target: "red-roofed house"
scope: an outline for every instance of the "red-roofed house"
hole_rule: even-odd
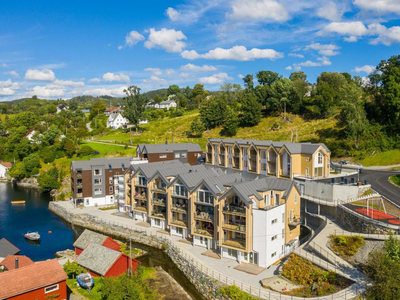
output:
[[[0,165],[0,178],[5,178],[7,173],[9,169],[10,168],[12,167],[12,163],[10,162],[1,162]]]
[[[106,117],[107,116],[110,116],[111,114],[116,113],[120,111],[120,107],[117,106],[117,107],[108,108],[105,112]]]
[[[21,255],[8,255],[5,259],[0,262],[0,267],[3,266],[7,271],[12,270],[24,267],[35,263],[29,258],[25,256]]]
[[[40,263],[28,265],[24,267],[1,273],[0,274],[0,299],[24,300],[31,299],[46,300],[50,296],[58,294],[57,299],[67,299],[67,291],[66,284],[67,276],[62,267],[56,259],[52,259]]]

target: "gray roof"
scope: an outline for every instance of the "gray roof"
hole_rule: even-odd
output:
[[[116,251],[102,246],[98,244],[92,243],[87,246],[87,247],[76,259],[77,263],[83,267],[96,273],[102,276],[104,276],[109,268],[110,268],[122,253]]]
[[[74,172],[78,169],[85,170],[91,170],[93,165],[94,166],[103,166],[108,169],[110,164],[112,168],[112,169],[116,169],[124,167],[126,169],[131,165],[130,162],[132,158],[133,157],[118,157],[114,158],[92,158],[88,160],[78,161],[72,161],[71,163],[71,167]]]
[[[171,182],[170,185],[176,182],[176,180],[180,179],[189,189],[191,189],[199,184],[204,178],[208,178],[210,177],[212,178],[218,176],[218,174],[214,169],[210,169],[210,170],[205,169],[203,170],[198,170],[200,171],[195,170],[190,172],[180,173],[177,175],[176,179]]]
[[[148,179],[154,176],[155,173],[160,170],[164,170],[180,168],[185,167],[185,170],[186,169],[188,164],[185,164],[178,160],[172,160],[170,161],[154,162],[141,165],[138,165],[134,173],[141,171],[142,174]]]
[[[85,249],[90,243],[103,244],[103,243],[107,238],[107,236],[92,231],[87,229],[84,230],[84,231],[74,243],[73,246],[81,249]]]
[[[2,257],[4,258],[9,255],[14,255],[20,252],[20,249],[19,249],[12,244],[7,240],[5,238],[1,238],[3,239],[0,239],[0,257]]]
[[[202,150],[199,144],[187,143],[174,143],[172,144],[142,144],[138,145],[137,150],[139,152],[147,152],[148,154],[167,153],[171,153],[179,151],[198,152],[202,152]]]

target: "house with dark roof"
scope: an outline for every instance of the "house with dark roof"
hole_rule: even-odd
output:
[[[137,157],[148,160],[149,162],[153,162],[173,160],[179,160],[184,163],[188,163],[192,165],[197,163],[198,159],[202,157],[202,150],[199,144],[185,143],[167,143],[163,144],[139,144],[137,147]]]
[[[124,118],[120,112],[116,112],[110,114],[107,120],[106,127],[113,129],[125,128],[128,123],[129,123],[128,119]]]
[[[120,244],[116,241],[109,237],[95,232],[87,229],[84,230],[84,231],[74,243],[73,245],[75,250],[76,255],[80,255],[85,248],[91,243],[93,243],[98,244],[110,249],[117,251],[119,251],[120,247]]]
[[[97,277],[116,277],[128,271],[128,270],[135,271],[140,262],[132,258],[131,260],[127,255],[122,253],[108,248],[95,243],[90,243],[75,260],[79,265],[88,270],[91,275]]]
[[[34,299],[48,299],[53,296],[58,299],[67,299],[67,289],[66,284],[67,276],[62,267],[56,259],[53,259],[35,264],[30,264],[23,267],[0,273],[0,299],[11,299],[15,300]]]
[[[9,255],[18,255],[20,251],[17,247],[10,243],[7,239],[3,238],[1,239],[0,240],[0,260],[8,256]]]
[[[0,261],[0,271],[2,269],[6,271],[12,270],[24,267],[30,265],[35,263],[29,258],[29,257],[21,255],[8,255],[4,260]]]

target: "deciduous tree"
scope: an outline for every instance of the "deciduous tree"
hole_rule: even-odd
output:
[[[145,104],[147,103],[147,99],[144,95],[140,94],[140,88],[134,85],[133,85],[124,90],[125,94],[126,92],[126,97],[124,97],[124,104],[125,102],[123,116],[128,119],[131,124],[137,127],[142,114],[145,108]]]

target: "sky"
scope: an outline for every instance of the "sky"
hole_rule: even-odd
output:
[[[270,70],[287,77],[294,71],[304,71],[308,76],[308,81],[313,84],[321,72],[345,72],[363,77],[373,71],[380,61],[399,54],[400,36],[400,0],[338,0],[326,1],[304,0],[250,0],[118,1],[6,1],[2,0],[0,7],[0,101],[6,101],[35,95],[44,99],[66,99],[82,95],[109,95],[119,97],[124,95],[123,89],[131,85],[137,85],[144,92],[176,84],[182,87],[191,86],[201,82],[209,90],[218,90],[222,83],[243,83],[242,77],[263,70]]]

